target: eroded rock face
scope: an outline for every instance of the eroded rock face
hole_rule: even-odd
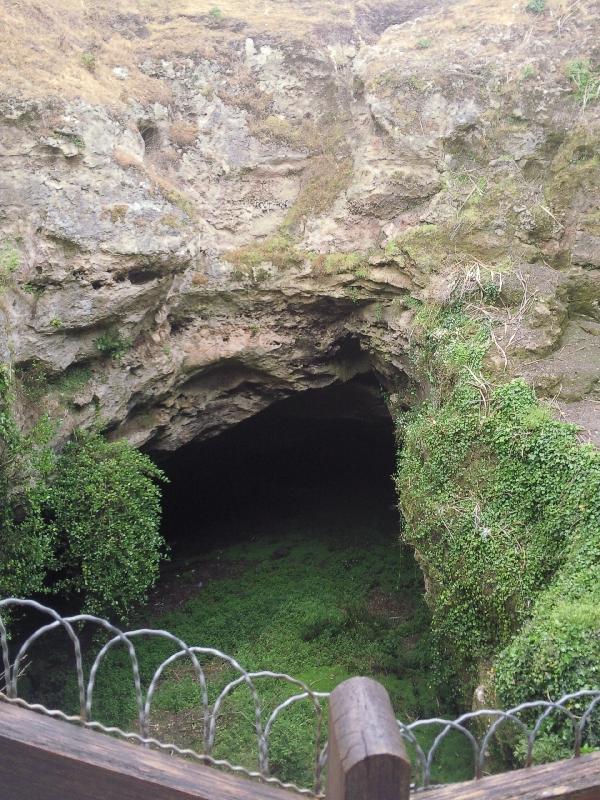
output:
[[[325,22],[306,16],[302,41],[281,20],[279,29],[249,2],[246,20],[239,20],[224,2],[222,18],[174,13],[168,18],[97,12],[104,39],[95,46],[93,74],[67,53],[64,87],[34,73],[18,98],[7,81],[0,105],[0,331],[0,355],[16,367],[22,416],[31,421],[43,408],[61,420],[61,437],[100,418],[108,431],[155,450],[172,450],[195,438],[211,436],[281,398],[373,370],[402,403],[410,403],[408,345],[417,301],[491,298],[496,345],[489,360],[496,369],[525,377],[595,438],[600,427],[600,104],[582,101],[567,73],[574,61],[587,61],[589,80],[596,80],[598,21],[591,1],[566,18],[528,12],[509,3],[477,1],[414,8],[405,4],[338,3],[322,3]]]

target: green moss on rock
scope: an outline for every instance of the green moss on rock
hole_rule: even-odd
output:
[[[417,409],[399,418],[401,441],[396,485],[405,519],[404,539],[416,549],[430,585],[429,597],[438,676],[462,689],[465,700],[474,687],[481,664],[493,664],[492,681],[499,704],[508,705],[548,695],[552,697],[599,683],[600,643],[600,509],[600,452],[577,441],[576,427],[557,421],[521,379],[494,386],[481,370],[490,339],[484,324],[467,316],[459,307],[442,309],[424,305],[418,315],[413,358],[417,374],[431,385],[430,397]],[[559,738],[569,735],[559,721],[549,733]]]

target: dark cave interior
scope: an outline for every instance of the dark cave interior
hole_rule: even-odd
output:
[[[363,496],[389,507],[392,522],[397,515],[392,477],[395,460],[394,426],[375,377],[369,373],[326,388],[309,390],[272,404],[263,411],[209,440],[191,443],[161,462],[170,482],[164,489],[163,530],[176,558],[184,551],[197,551],[240,539],[253,526],[275,516],[283,520],[300,509],[309,518],[311,509],[325,502],[355,503]]]

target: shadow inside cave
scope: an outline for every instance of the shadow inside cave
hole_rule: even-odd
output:
[[[287,521],[301,515],[309,527],[314,526],[323,515],[351,507],[362,517],[372,516],[373,524],[397,536],[399,521],[392,475],[395,464],[394,426],[375,378],[369,374],[327,388],[309,390],[273,404],[263,411],[209,440],[191,443],[161,462],[170,482],[164,489],[163,533],[171,548],[173,564],[196,556],[209,549],[256,536],[258,531],[275,524],[283,530]]]

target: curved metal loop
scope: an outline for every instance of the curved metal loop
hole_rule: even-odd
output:
[[[505,722],[510,721],[517,725],[526,734],[527,744],[527,755],[526,760],[528,765],[530,760],[534,741],[534,735],[523,721],[510,711],[506,712],[496,710],[487,712],[491,716],[495,716],[499,717],[489,727],[482,741],[481,746],[479,768],[479,775],[483,771],[486,752],[492,738],[500,726]]]
[[[124,637],[128,639],[140,636],[153,636],[159,638],[164,638],[174,643],[189,655],[201,686],[203,693],[206,688],[205,676],[201,666],[191,648],[181,639],[168,631],[157,629],[140,629],[123,633]],[[115,644],[121,640],[121,636],[116,636],[105,644],[97,654],[90,671],[87,693],[87,701],[91,712],[96,676],[101,663],[108,652]],[[148,721],[144,710],[140,719],[140,734],[143,738],[148,736]],[[205,729],[207,722],[207,709],[204,716]]]
[[[417,721],[411,724],[409,728],[413,729],[427,725],[443,725],[444,729],[437,735],[428,751],[423,779],[423,788],[428,788],[430,785],[430,779],[431,769],[436,751],[443,740],[451,730],[457,730],[466,736],[470,743],[473,750],[473,757],[476,770],[478,762],[479,746],[477,741],[470,731],[461,724],[462,717],[455,721],[447,720],[439,718],[435,718],[424,721]]]
[[[86,720],[86,710],[84,677],[81,647],[79,639],[69,622],[55,611],[33,600],[10,597],[0,601],[0,608],[14,606],[32,608],[44,614],[51,616],[56,622],[44,626],[33,633],[22,645],[18,652],[11,670],[9,665],[7,685],[7,690],[10,697],[16,698],[20,664],[29,647],[49,629],[61,626],[65,629],[74,646],[77,679],[81,720]],[[3,653],[8,644],[3,641],[2,649]],[[5,631],[2,625],[3,640]]]
[[[421,782],[424,781],[427,770],[427,756],[409,726],[403,723],[399,720],[397,720],[401,735],[407,741],[414,747],[421,771]]]
[[[600,693],[590,704],[582,716],[578,727],[577,736],[575,744],[575,756],[580,756],[581,740],[583,731],[597,705],[600,704]]]
[[[322,783],[322,775],[325,764],[323,760],[326,756],[327,750],[327,742],[322,748],[321,744],[322,724],[323,715],[321,705],[318,699],[320,697],[325,698],[329,697],[329,693],[315,692],[308,689],[300,694],[291,696],[277,706],[270,715],[265,726],[264,735],[268,747],[268,740],[273,725],[280,713],[285,709],[290,707],[296,703],[310,698],[312,700],[316,717],[315,740],[315,782],[314,791],[316,795],[320,792]],[[289,676],[281,674],[278,676],[285,679],[289,682]],[[292,683],[303,683],[293,679]]]

